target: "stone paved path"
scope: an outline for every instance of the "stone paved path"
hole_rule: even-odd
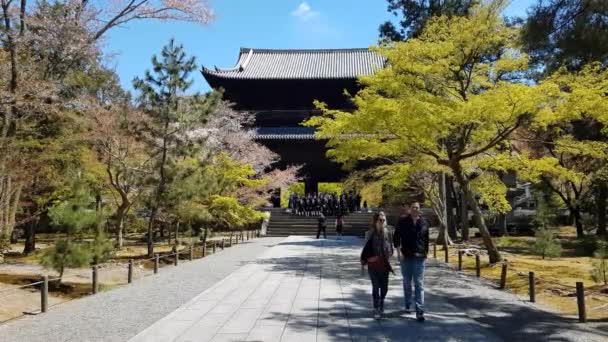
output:
[[[64,341],[77,342],[100,341],[126,341],[212,286],[264,253],[284,238],[265,238],[247,241],[208,257],[190,262],[182,261],[178,267],[169,266],[163,267],[158,275],[137,279],[133,283],[94,296],[90,296],[54,307],[46,314],[28,317],[0,325],[0,342],[33,342],[42,341],[47,342]]]
[[[370,319],[369,279],[362,275],[358,261],[362,240],[353,238],[340,241],[314,239],[306,237],[291,237],[286,239],[269,238],[253,240],[210,257],[163,270],[159,275],[138,280],[134,284],[53,308],[49,313],[16,321],[0,327],[0,341],[148,341],[429,341],[608,341],[608,326],[600,324],[581,325],[520,300],[507,292],[497,290],[475,278],[459,272],[433,260],[427,263],[427,321],[421,324],[401,311],[402,295],[400,275],[391,276],[386,318],[380,321]]]
[[[434,261],[429,261],[427,276],[427,300],[428,320],[422,324],[400,311],[402,301],[401,278],[393,275],[390,285],[386,318],[378,322],[370,318],[369,279],[361,274],[358,258],[361,239],[333,240],[316,240],[305,237],[290,237],[265,253],[256,262],[243,267],[133,338],[132,342],[147,341],[362,341],[488,341],[515,340],[606,341],[606,335],[576,324],[520,301],[510,294],[492,289],[475,279],[463,275]]]

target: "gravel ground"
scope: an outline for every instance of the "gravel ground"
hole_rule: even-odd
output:
[[[248,241],[203,259],[196,260],[192,262],[182,261],[178,267],[163,267],[159,274],[136,280],[133,284],[54,307],[47,314],[24,318],[0,326],[0,341],[17,341],[21,342],[50,341],[125,341],[132,337],[218,282],[242,266],[250,262],[269,248],[280,242],[284,238],[263,238]]]

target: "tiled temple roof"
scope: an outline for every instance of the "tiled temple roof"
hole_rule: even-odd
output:
[[[203,75],[220,78],[231,79],[271,80],[278,79],[354,79],[359,76],[370,75],[385,66],[385,58],[377,53],[366,48],[342,49],[319,49],[313,50],[299,49],[295,50],[283,49],[259,49],[241,48],[239,58],[236,66],[228,69],[215,68],[211,69],[203,67]]]

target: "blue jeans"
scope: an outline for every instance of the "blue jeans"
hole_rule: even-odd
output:
[[[389,272],[380,272],[373,270],[368,267],[368,271],[372,284],[372,293],[373,305],[374,309],[383,309],[384,304],[384,300],[387,294],[388,288],[388,284]]]
[[[400,262],[403,282],[405,306],[408,310],[411,306],[412,288],[412,279],[414,283],[415,293],[415,309],[417,313],[424,313],[424,281],[425,257],[410,257],[404,258],[402,257]]]

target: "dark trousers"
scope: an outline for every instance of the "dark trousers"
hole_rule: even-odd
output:
[[[318,229],[316,238],[318,239],[320,236],[321,231],[323,231],[323,234],[325,239],[327,238],[326,231],[326,227],[324,226],[319,226]]]
[[[372,297],[373,301],[374,309],[382,309],[384,304],[384,300],[387,294],[388,286],[389,272],[380,272],[373,270],[368,267],[368,271],[372,284]]]

